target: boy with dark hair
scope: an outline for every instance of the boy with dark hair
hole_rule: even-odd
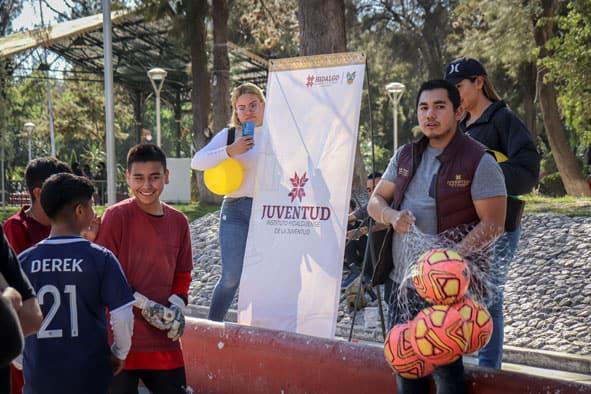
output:
[[[25,178],[26,184],[31,200],[31,205],[26,205],[22,207],[20,211],[6,220],[3,226],[9,243],[17,254],[32,246],[48,236],[50,232],[50,222],[41,205],[40,200],[41,188],[44,181],[52,175],[59,173],[71,173],[70,167],[66,164],[53,157],[45,157],[32,160],[27,166],[25,170]]]
[[[130,347],[133,327],[133,317],[132,310],[134,298],[118,261],[107,249],[91,243],[80,236],[81,231],[88,228],[94,217],[92,197],[95,191],[91,182],[85,178],[66,173],[50,176],[43,185],[40,197],[42,206],[52,225],[49,237],[19,255],[22,266],[36,291],[45,317],[38,335],[26,338],[24,356],[25,394],[40,393],[76,394],[81,393],[106,393],[113,376],[121,370]],[[113,336],[113,344],[109,350],[105,308],[109,310]]]
[[[128,393],[137,393],[138,379],[142,380],[149,390],[156,393],[185,393],[186,381],[182,352],[178,340],[182,334],[184,326],[184,312],[191,276],[192,263],[190,233],[187,219],[182,213],[159,200],[168,178],[165,155],[159,147],[151,144],[138,144],[128,151],[126,178],[133,197],[115,204],[105,211],[96,242],[110,249],[119,259],[130,283],[136,292],[151,300],[136,316],[134,340],[123,372],[115,378],[111,390],[113,394]],[[168,321],[164,315],[165,306],[173,310],[174,318]]]
[[[41,188],[44,181],[52,175],[63,172],[70,173],[71,171],[68,165],[53,157],[42,157],[30,161],[25,170],[25,180],[32,204],[23,206],[21,210],[6,220],[3,226],[7,240],[17,254],[36,244],[50,235],[50,222],[41,205],[40,200]],[[32,297],[24,301],[23,308],[19,311],[23,332],[25,337],[37,331],[26,322],[32,319],[23,320],[22,316],[31,315],[38,307],[36,299]],[[11,368],[12,394],[22,394],[23,381],[22,372],[13,366]]]

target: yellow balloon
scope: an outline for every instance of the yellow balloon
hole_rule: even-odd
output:
[[[501,152],[494,150],[492,150],[492,152],[497,162],[500,163],[508,160],[508,157],[504,154]]]
[[[204,172],[204,182],[208,189],[212,192],[219,195],[225,195],[236,191],[242,184],[244,176],[244,170],[242,164],[237,159],[229,158],[220,163],[215,167],[209,169]]]

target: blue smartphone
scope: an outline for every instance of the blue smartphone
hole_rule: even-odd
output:
[[[243,137],[250,136],[254,138],[254,130],[255,126],[254,122],[250,121],[247,121],[243,123],[242,135]]]

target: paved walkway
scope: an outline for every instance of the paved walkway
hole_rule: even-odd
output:
[[[591,356],[591,270],[591,218],[550,215],[531,215],[525,217],[522,224],[523,229],[520,247],[511,267],[505,294],[506,325],[505,330],[505,345],[585,356]],[[218,213],[211,213],[191,223],[194,259],[193,281],[191,285],[189,301],[193,304],[208,307],[213,289],[221,272],[217,234],[218,224]],[[364,330],[363,313],[355,326],[355,337],[381,341],[381,330]],[[339,308],[338,323],[348,331],[350,319],[343,301]],[[236,298],[231,308],[236,309]]]

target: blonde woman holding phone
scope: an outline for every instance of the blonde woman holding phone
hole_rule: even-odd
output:
[[[224,196],[220,217],[219,240],[221,252],[222,274],[214,289],[208,319],[215,321],[223,321],[239,286],[242,270],[253,197],[256,165],[260,152],[257,142],[261,133],[265,106],[265,100],[262,90],[257,86],[251,83],[244,83],[233,90],[231,98],[232,110],[232,115],[229,127],[225,128],[216,134],[208,144],[196,153],[192,160],[192,169],[203,171],[214,167],[230,157],[239,161],[244,169],[244,178],[240,187],[236,190]]]

